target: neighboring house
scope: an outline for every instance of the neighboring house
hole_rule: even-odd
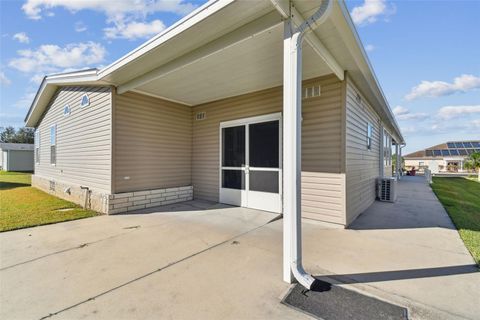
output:
[[[81,204],[87,201],[93,209],[110,214],[119,213],[193,199],[203,199],[280,213],[296,209],[295,201],[301,201],[303,218],[345,228],[375,200],[376,177],[391,174],[392,144],[398,149],[404,141],[399,128],[377,81],[344,3],[335,0],[321,27],[305,35],[302,52],[303,76],[290,70],[298,64],[290,60],[290,49],[284,49],[284,26],[299,24],[297,20],[310,15],[320,1],[296,1],[294,18],[288,19],[288,1],[211,1],[160,34],[105,68],[47,76],[42,82],[25,120],[27,126],[36,128],[36,162],[32,185]],[[301,195],[295,183],[300,180],[301,166]],[[304,80],[300,91],[294,83]]]
[[[411,153],[404,156],[405,163],[404,165],[407,170],[414,168],[422,170],[426,168],[430,169],[432,173],[447,172],[465,172],[463,165],[465,161],[469,156],[471,154],[475,152],[480,152],[480,143],[479,139],[474,141],[460,141],[448,142],[430,147],[429,148]]]
[[[2,170],[7,171],[34,171],[34,144],[12,143],[0,143],[0,166]]]

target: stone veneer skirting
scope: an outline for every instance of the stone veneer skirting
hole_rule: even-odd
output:
[[[193,200],[193,186],[187,186],[148,190],[123,193],[113,194],[104,193],[93,190],[89,190],[88,197],[86,190],[82,189],[77,185],[63,181],[53,180],[32,174],[32,186],[53,195],[80,205],[84,207],[87,202],[86,208],[102,213],[111,214],[125,213],[136,210],[148,208],[180,202]],[[87,201],[85,200],[87,195]]]
[[[87,195],[86,190],[80,188],[80,186],[72,183],[50,179],[36,175],[32,175],[31,180],[32,186],[55,196],[77,204],[85,208],[85,202],[87,202],[86,208],[102,213],[108,213],[109,194],[90,190],[88,196]],[[86,195],[87,197],[87,201],[85,201]]]
[[[109,200],[109,208],[108,213],[113,214],[122,213],[137,210],[175,203],[179,202],[188,201],[193,199],[193,186],[181,186],[183,187],[178,187],[159,189],[141,191],[121,193],[110,195]]]

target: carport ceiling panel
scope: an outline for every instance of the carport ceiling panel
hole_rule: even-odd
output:
[[[221,10],[222,19],[218,14],[207,18],[172,38],[160,44],[144,55],[106,77],[105,80],[121,84],[125,83],[178,57],[213,40],[238,28],[243,25],[260,17],[273,10],[273,8],[269,0],[257,1],[236,1]],[[147,41],[143,46],[148,46],[149,41]]]
[[[283,29],[281,25],[276,28],[228,48],[221,52],[213,54],[142,86],[138,88],[139,90],[194,105],[268,88],[283,85],[283,42],[282,37]],[[308,45],[304,45],[304,57],[303,78],[307,79],[332,73],[319,57]]]

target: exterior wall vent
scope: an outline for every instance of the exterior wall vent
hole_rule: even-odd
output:
[[[377,194],[378,198],[380,201],[391,202],[395,202],[397,197],[396,186],[397,182],[395,178],[391,177],[384,177],[382,178],[378,178],[377,183]]]
[[[49,190],[51,191],[55,191],[55,181],[51,180],[49,182]]]
[[[195,120],[199,121],[200,120],[205,120],[206,118],[206,112],[198,112],[197,114],[196,112],[195,119]]]
[[[316,97],[319,97],[321,94],[321,89],[320,85],[315,85],[313,86],[309,86],[304,88],[303,91],[302,98],[305,99]]]

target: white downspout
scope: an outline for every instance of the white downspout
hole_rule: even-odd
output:
[[[312,26],[317,26],[324,21],[330,12],[332,5],[331,0],[324,0],[319,8],[310,18],[305,20],[297,29],[293,23],[291,14],[292,10],[290,1],[290,14],[284,25],[284,94],[283,134],[284,144],[283,152],[284,164],[284,192],[283,196],[284,242],[284,281],[291,283],[295,279],[307,289],[311,289],[315,279],[304,270],[302,262],[301,219],[301,171],[302,97],[302,43],[305,33],[311,30]]]

